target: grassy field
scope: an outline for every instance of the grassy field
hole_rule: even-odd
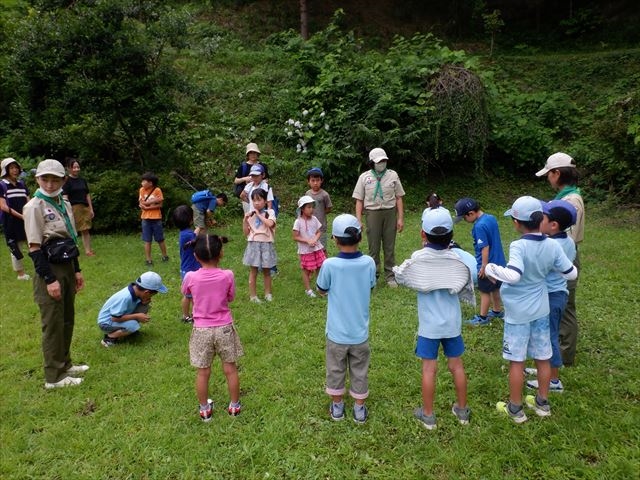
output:
[[[582,256],[584,268],[578,293],[581,333],[577,366],[562,372],[566,393],[552,397],[553,416],[543,420],[531,414],[529,422],[519,426],[497,414],[494,405],[508,395],[506,363],[501,359],[501,322],[482,329],[464,329],[472,424],[461,427],[449,411],[455,393],[445,363],[441,360],[436,407],[439,428],[428,433],[412,417],[412,411],[420,402],[420,364],[413,353],[417,324],[415,294],[405,289],[375,288],[371,306],[370,420],[364,425],[330,421],[324,386],[324,342],[325,300],[304,297],[294,245],[289,236],[293,218],[285,212],[279,219],[277,246],[281,273],[274,283],[274,303],[258,305],[248,303],[246,268],[240,264],[245,242],[237,220],[218,230],[232,239],[225,247],[223,266],[236,272],[237,298],[231,308],[247,355],[239,361],[243,409],[239,417],[229,417],[224,408],[229,400],[219,362],[215,366],[209,394],[216,404],[213,422],[203,425],[198,416],[194,387],[195,371],[189,364],[187,346],[190,327],[180,322],[177,231],[168,232],[171,262],[155,264],[171,292],[154,297],[151,320],[136,343],[104,349],[96,322],[97,312],[106,298],[144,272],[142,246],[137,236],[96,236],[93,244],[98,256],[81,260],[88,287],[77,296],[73,360],[91,365],[81,387],[44,391],[38,311],[33,303],[30,284],[13,281],[6,252],[2,253],[1,281],[0,411],[1,479],[182,478],[372,478],[637,478],[640,464],[639,437],[640,408],[639,339],[640,220],[637,211],[590,207]],[[418,207],[408,215],[406,231],[398,236],[397,259],[398,263],[420,246]],[[501,214],[508,205],[510,193],[502,193],[485,202],[500,219],[505,250],[516,234]],[[456,238],[470,250],[470,225],[456,225]],[[467,319],[473,313],[464,306]]]

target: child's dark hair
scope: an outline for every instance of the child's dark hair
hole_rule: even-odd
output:
[[[194,253],[199,259],[205,262],[219,259],[221,253],[223,244],[229,242],[227,237],[220,236],[213,234],[202,234],[197,236],[193,243]]]
[[[173,210],[172,216],[172,220],[176,227],[182,230],[189,228],[193,220],[193,213],[192,208],[186,205],[180,205]]]
[[[362,236],[358,229],[354,227],[348,227],[344,233],[349,236],[344,237],[340,237],[334,236],[338,245],[347,246],[352,246],[358,244],[361,240]]]
[[[258,198],[260,198],[266,201],[267,201],[268,195],[267,191],[261,188],[257,188],[252,191],[251,195],[251,199],[254,200]]]
[[[434,192],[427,197],[426,202],[427,206],[433,209],[437,208],[441,206],[442,200],[438,195],[438,194]]]
[[[157,186],[159,180],[157,176],[152,172],[148,171],[149,172],[145,172],[142,176],[142,180],[145,180],[151,182],[154,188],[155,187]]]
[[[228,202],[228,196],[223,192],[216,194],[216,198],[221,199],[226,205]]]
[[[558,184],[562,186],[571,185],[577,185],[578,183],[579,177],[577,169],[573,167],[560,167],[554,170],[559,171],[559,176],[557,180]]]
[[[539,229],[540,224],[544,216],[541,211],[536,211],[531,214],[531,219],[527,221],[524,221],[516,219],[522,226],[528,230],[535,230]]]
[[[453,236],[453,231],[446,231],[446,227],[437,227],[434,229],[435,233],[433,234],[427,234],[425,233],[428,243],[440,245],[449,247]],[[441,235],[437,229],[442,229],[443,233]]]

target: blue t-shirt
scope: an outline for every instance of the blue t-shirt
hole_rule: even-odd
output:
[[[185,244],[195,239],[196,237],[195,232],[189,229],[185,229],[179,231],[179,247],[181,262],[181,266],[180,266],[182,277],[186,272],[195,271],[201,268],[201,266],[195,257],[193,245],[185,249]]]
[[[457,294],[452,294],[446,289],[439,289],[427,293],[417,292],[418,322],[419,320],[418,335],[422,337],[431,339],[452,338],[461,335],[461,311],[459,299]],[[442,247],[438,245],[429,244],[424,248],[429,248],[446,251],[448,247]],[[473,268],[472,273],[476,268],[474,261]],[[464,260],[457,251],[456,254]]]
[[[553,271],[567,273],[573,268],[573,264],[567,257],[558,243],[540,234],[526,234],[519,239],[511,243],[507,268],[515,270],[521,274],[521,279],[517,283],[511,284],[504,282],[500,289],[502,301],[505,307],[505,322],[513,324],[525,324],[549,314],[548,290],[546,284],[546,276]]]
[[[475,254],[478,270],[482,267],[482,249],[489,246],[489,257],[488,262],[496,264],[500,266],[505,266],[506,262],[503,250],[497,220],[492,214],[483,213],[474,223],[472,230],[472,235],[474,243]]]
[[[353,345],[365,342],[369,335],[369,310],[371,291],[376,282],[376,269],[374,260],[369,255],[364,255],[360,252],[341,253],[324,261],[317,278],[317,287],[321,290],[328,292],[327,320],[325,333],[328,339],[338,344]]]
[[[103,325],[114,326],[111,317],[119,318],[124,315],[133,313],[135,309],[141,301],[137,296],[136,298],[133,288],[133,284],[131,284],[112,295],[105,303],[99,312],[97,321],[99,325]]]
[[[207,211],[215,212],[217,205],[217,199],[215,195],[208,190],[204,190],[193,193],[191,200],[193,205],[199,210],[203,213]]]
[[[557,234],[549,237],[558,243],[567,257],[572,262],[575,260],[576,252],[575,244],[572,238],[565,232],[561,232]],[[563,291],[568,293],[567,280],[561,276],[560,272],[553,271],[548,274],[546,279],[547,287],[549,293]]]

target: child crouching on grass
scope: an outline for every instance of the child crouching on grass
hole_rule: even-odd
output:
[[[312,275],[319,270],[326,258],[324,245],[319,240],[322,233],[322,224],[313,214],[315,203],[312,197],[305,195],[299,199],[297,212],[298,214],[293,226],[293,238],[297,243],[298,247],[297,252],[299,254],[302,271],[302,278],[306,295],[311,298],[315,298],[316,295],[310,286]]]
[[[453,233],[453,220],[448,210],[444,208],[430,208],[423,213],[421,236],[426,243],[423,249],[413,253],[411,258],[398,267],[394,267],[396,281],[417,291],[418,315],[419,322],[417,343],[415,351],[417,356],[422,359],[422,406],[414,411],[414,415],[427,430],[436,429],[436,416],[433,409],[435,396],[438,351],[441,344],[448,361],[448,366],[453,378],[456,394],[456,400],[451,409],[461,425],[467,425],[470,419],[470,410],[467,404],[467,380],[461,356],[465,349],[461,333],[462,316],[459,297],[475,306],[475,300],[473,289],[473,272],[457,254],[449,248]]]
[[[368,373],[370,353],[368,338],[369,334],[369,312],[371,291],[376,284],[376,267],[373,258],[362,254],[358,248],[361,238],[361,226],[355,216],[343,214],[333,219],[332,234],[340,251],[337,256],[327,259],[322,265],[317,281],[318,292],[323,296],[328,295],[326,330],[326,393],[331,396],[330,413],[332,420],[337,421],[345,418],[345,406],[343,400],[347,369],[350,377],[350,394],[355,400],[353,418],[356,423],[365,423],[369,414],[364,402],[368,395]]]
[[[205,422],[211,421],[214,404],[208,396],[208,389],[212,361],[216,354],[220,356],[223,371],[226,377],[230,401],[227,411],[229,415],[236,416],[241,413],[239,376],[236,363],[239,357],[243,355],[243,349],[238,335],[235,329],[229,303],[235,299],[235,279],[232,271],[219,268],[219,262],[223,255],[223,243],[227,242],[227,238],[214,235],[199,235],[195,241],[194,249],[196,258],[202,267],[198,270],[186,273],[181,290],[184,295],[191,295],[194,303],[193,316],[194,323],[189,344],[190,359],[192,366],[197,367],[196,389],[201,419]]]
[[[548,399],[550,376],[550,359],[552,355],[549,321],[549,301],[545,279],[550,272],[555,271],[568,281],[577,278],[577,270],[556,241],[548,238],[539,231],[543,216],[541,202],[529,195],[517,199],[505,215],[512,218],[516,230],[522,234],[521,238],[511,243],[506,268],[490,262],[484,269],[489,279],[503,281],[500,292],[505,308],[503,346],[503,359],[510,361],[509,378],[509,401],[496,403],[497,410],[507,415],[516,423],[520,424],[527,420],[522,403],[522,391],[524,380],[524,363],[527,357],[532,357],[536,364],[539,389],[537,396],[530,395],[526,397],[526,403],[538,416],[545,417],[552,414]]]
[[[141,327],[140,323],[146,323],[150,321],[149,311],[152,297],[159,292],[165,294],[168,290],[162,282],[161,276],[151,270],[142,274],[137,280],[113,295],[105,302],[98,315],[98,326],[104,334],[101,344],[105,347],[112,347],[124,338],[137,333]]]

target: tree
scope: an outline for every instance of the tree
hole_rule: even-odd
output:
[[[183,82],[169,62],[165,50],[170,46],[181,47],[186,33],[186,18],[157,1],[105,0],[80,0],[72,2],[39,2],[40,10],[30,9],[28,16],[18,22],[10,39],[7,67],[3,72],[4,80],[14,100],[8,113],[14,127],[10,133],[12,150],[32,156],[53,155],[59,158],[69,154],[79,155],[89,162],[117,162],[124,166],[143,168],[152,160],[171,159],[171,152],[163,151],[163,140],[174,130],[175,94]]]
[[[307,0],[299,0],[300,8],[300,21],[301,35],[304,40],[309,40],[308,19],[308,4]]]
[[[495,35],[504,26],[504,22],[501,17],[501,13],[499,9],[495,9],[491,14],[483,14],[483,16],[485,31],[491,35],[490,50],[489,56],[491,57],[493,52]]]

